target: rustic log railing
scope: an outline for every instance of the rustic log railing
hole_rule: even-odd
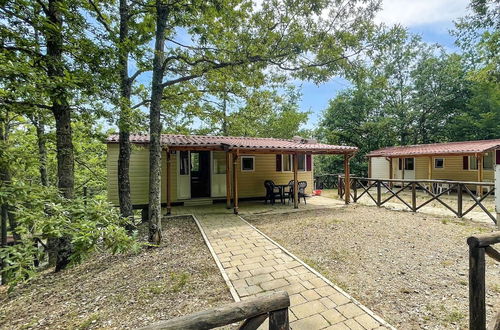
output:
[[[469,328],[472,330],[482,330],[486,329],[486,307],[485,294],[486,290],[485,281],[485,267],[486,269],[485,254],[486,254],[498,262],[500,262],[500,253],[491,246],[500,242],[500,232],[492,232],[494,233],[483,234],[472,236],[467,239],[467,243],[469,246]],[[491,329],[500,330],[500,310],[492,321]]]
[[[279,292],[272,295],[258,297],[220,307],[215,308],[168,320],[159,322],[140,329],[156,330],[163,329],[169,330],[178,329],[210,329],[227,325],[242,321],[244,322],[237,328],[240,330],[255,330],[269,317],[269,330],[288,330],[289,326],[288,309],[290,305],[290,300],[287,292]]]
[[[319,175],[314,177],[314,189],[337,189],[338,187],[338,180],[339,174],[326,174],[322,175]]]
[[[465,216],[478,206],[493,222],[497,223],[496,217],[483,204],[484,200],[495,192],[495,186],[493,182],[468,182],[444,180],[418,180],[396,179],[376,179],[372,178],[350,177],[350,183],[351,191],[350,195],[355,203],[366,194],[379,207],[383,205],[394,198],[397,199],[411,211],[416,212],[425,206],[434,201],[438,202],[458,217],[461,218]],[[457,203],[456,207],[450,205],[449,201],[441,197],[452,191],[457,191]],[[345,192],[345,178],[339,175],[338,193],[339,197],[343,199]],[[471,191],[470,186],[479,187],[482,191],[486,186],[490,189],[480,197]],[[427,193],[428,199],[419,204],[417,198],[417,189]],[[411,190],[411,201],[406,201],[401,195],[402,192],[409,189]],[[473,204],[464,211],[464,197],[469,197],[473,200]],[[432,187],[439,184],[448,185],[437,194]],[[391,196],[383,198],[382,189]],[[369,190],[375,187],[375,192]],[[362,191],[358,194],[358,190]]]

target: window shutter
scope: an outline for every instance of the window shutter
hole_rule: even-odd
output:
[[[276,157],[276,170],[277,172],[281,172],[282,168],[282,156],[281,154],[277,154]]]
[[[463,170],[468,170],[469,168],[468,156],[463,156]]]
[[[500,150],[496,150],[496,164],[499,165],[500,165]]]
[[[398,158],[398,162],[399,170],[402,170],[403,168],[403,160],[402,158]]]
[[[306,171],[311,171],[312,169],[312,155],[308,154],[307,156],[306,154]]]

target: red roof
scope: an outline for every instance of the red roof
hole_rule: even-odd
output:
[[[319,143],[315,140],[301,138],[297,137],[293,139],[261,138],[249,137],[213,136],[185,135],[161,134],[161,145],[171,147],[217,147],[229,149],[252,149],[292,151],[300,151],[342,153],[353,153],[357,151],[358,147],[332,145]],[[149,143],[149,134],[130,134],[130,141],[133,143]],[[114,134],[107,137],[107,143],[115,143],[119,142],[119,135]]]
[[[449,154],[469,154],[485,152],[494,149],[500,148],[500,139],[495,139],[491,140],[470,141],[428,144],[389,147],[376,150],[367,154],[368,157],[386,156],[384,157],[399,156],[424,155]]]

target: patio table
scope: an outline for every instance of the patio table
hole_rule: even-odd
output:
[[[287,187],[290,189],[292,188],[291,185],[287,184],[275,184],[275,186],[279,188],[281,197],[282,204],[283,204],[285,203],[284,198],[285,200],[285,196],[284,194]]]

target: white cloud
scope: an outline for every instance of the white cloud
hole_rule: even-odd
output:
[[[444,23],[449,23],[454,20],[465,15],[467,11],[467,7],[471,1],[467,0],[383,0],[382,9],[376,16],[376,21],[385,23],[390,25],[399,23],[405,26],[409,27],[427,24]]]

